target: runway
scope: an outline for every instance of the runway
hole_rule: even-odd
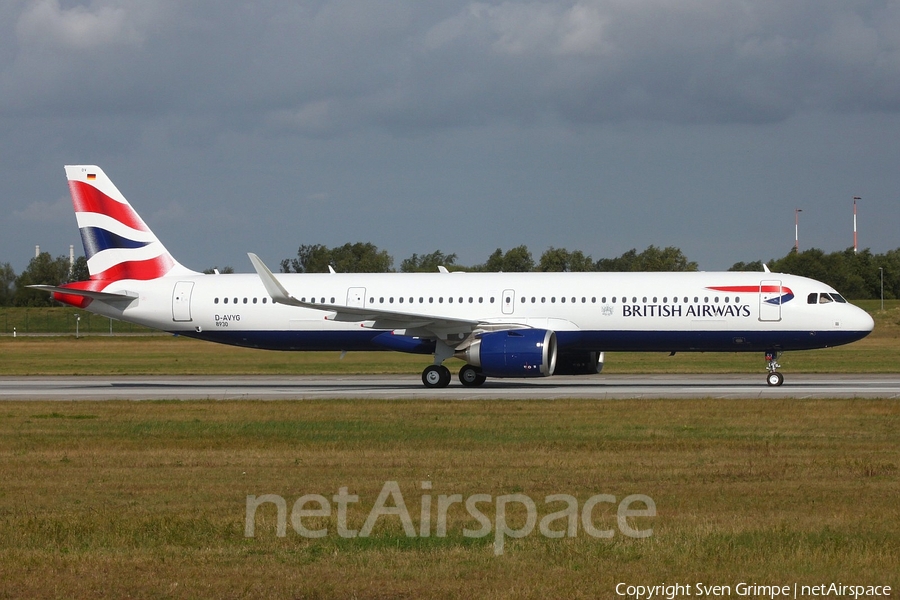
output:
[[[577,398],[601,400],[610,399],[671,398],[772,399],[795,398],[900,398],[900,374],[858,375],[787,374],[782,387],[767,387],[763,374],[751,375],[601,375],[590,377],[557,377],[527,380],[490,380],[480,388],[466,388],[454,380],[448,388],[433,390],[424,388],[419,377],[414,375],[292,376],[144,376],[75,377],[65,376],[0,377],[0,400],[45,400],[68,401],[103,400],[230,400],[245,399],[278,400],[365,399],[396,400],[412,399],[469,400],[494,399],[546,399]]]

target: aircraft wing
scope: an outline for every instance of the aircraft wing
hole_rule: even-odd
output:
[[[303,302],[291,295],[257,255],[248,253],[250,259],[272,300],[282,304],[324,311],[332,311],[336,313],[330,320],[351,322],[374,321],[373,328],[396,329],[423,329],[439,334],[449,332],[472,332],[484,324],[480,321],[435,316],[362,307],[353,307],[330,304]]]

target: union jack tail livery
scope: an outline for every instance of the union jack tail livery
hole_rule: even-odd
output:
[[[80,165],[65,167],[75,213],[83,244],[91,280],[109,282],[123,280],[152,280],[168,275],[191,275],[196,273],[179,264],[131,206],[122,194],[99,167]]]

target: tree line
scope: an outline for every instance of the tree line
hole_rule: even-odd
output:
[[[340,273],[413,272],[437,272],[440,266],[452,271],[485,272],[575,272],[698,271],[698,263],[689,260],[677,247],[660,248],[652,245],[641,251],[632,249],[615,258],[594,259],[578,250],[550,247],[536,260],[524,244],[505,251],[498,247],[484,263],[466,266],[458,263],[457,255],[438,250],[427,254],[415,254],[401,261],[399,269],[395,269],[393,256],[371,243],[348,243],[334,248],[316,244],[299,246],[296,257],[281,260],[281,271],[287,273],[326,273],[330,268]],[[765,263],[771,271],[804,276],[824,282],[851,299],[881,298],[882,276],[885,298],[900,298],[900,248],[881,254],[874,254],[868,249],[856,253],[851,249],[829,253],[813,248],[800,252],[792,250],[784,257],[770,260]],[[54,304],[49,294],[25,287],[34,284],[59,285],[63,283],[88,279],[87,261],[79,256],[71,266],[67,256],[53,257],[45,252],[35,257],[21,274],[17,276],[9,263],[0,263],[0,306],[46,306]],[[763,271],[763,261],[736,262],[729,271]],[[219,272],[232,273],[232,267],[225,267]],[[210,268],[203,272],[211,273],[218,269]]]

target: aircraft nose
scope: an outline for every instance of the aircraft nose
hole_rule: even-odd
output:
[[[857,307],[851,323],[852,329],[859,331],[871,332],[874,328],[874,320],[871,315],[862,309]]]

